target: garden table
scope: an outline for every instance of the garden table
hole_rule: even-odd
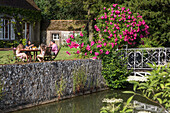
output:
[[[34,54],[33,53],[34,57],[34,63],[36,60],[37,52],[40,52],[42,50],[38,49],[22,49],[19,51],[24,52],[33,52]],[[27,60],[28,62],[28,59]]]

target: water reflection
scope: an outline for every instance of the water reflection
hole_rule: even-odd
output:
[[[115,91],[110,90],[106,90],[101,92],[95,93],[89,95],[81,96],[70,99],[65,100],[53,103],[44,105],[31,108],[18,111],[13,113],[99,113],[100,111],[100,110],[104,104],[102,101],[105,98],[114,98],[112,97],[118,98],[122,98],[124,102],[132,95],[128,94],[123,94],[122,95],[121,90],[113,90]],[[141,102],[148,103],[150,103],[149,102],[142,98],[136,97],[135,100],[137,100]]]

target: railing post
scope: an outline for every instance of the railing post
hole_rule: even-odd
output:
[[[167,63],[167,53],[166,55],[167,51],[167,48],[165,48],[165,66]]]
[[[143,57],[143,50],[141,50],[142,52],[141,51],[142,55],[142,61],[141,59],[142,67],[143,69],[144,67],[143,62],[144,64]]]
[[[135,70],[136,58],[136,51],[134,49],[134,70]]]
[[[160,65],[160,48],[157,50],[159,51],[158,54],[158,65]]]

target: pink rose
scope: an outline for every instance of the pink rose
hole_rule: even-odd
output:
[[[90,52],[92,55],[92,50]]]
[[[112,49],[114,47],[114,43],[109,43],[112,45]]]
[[[79,54],[80,52],[78,49],[76,53]]]
[[[98,43],[102,43],[99,39]]]
[[[82,31],[81,33],[80,31],[80,36],[84,37],[83,36]]]
[[[94,58],[93,56],[93,59],[97,59],[96,55]]]
[[[79,46],[80,45],[74,42],[71,42],[71,47],[78,48]]]
[[[103,52],[103,50],[102,49],[99,50],[100,52],[101,55]]]
[[[105,54],[107,54],[108,56],[109,52],[108,49]]]
[[[95,52],[95,55],[98,56],[100,54],[97,52]]]
[[[91,43],[91,45],[92,47],[95,43],[93,40]]]
[[[86,50],[90,51],[91,50],[89,45],[87,45]]]
[[[70,38],[66,39],[67,44],[68,43],[72,42],[71,41]]]
[[[113,4],[113,7],[115,7],[119,4]]]
[[[81,46],[82,48],[84,45],[84,43],[82,43]]]
[[[74,36],[72,35],[69,36],[73,39],[74,39]]]
[[[102,44],[98,45],[97,44],[97,48],[101,48],[102,46]]]
[[[67,51],[65,52],[69,55],[72,55]]]
[[[116,42],[119,40],[116,38],[113,40]]]

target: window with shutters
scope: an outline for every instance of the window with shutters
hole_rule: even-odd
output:
[[[16,20],[12,19],[7,19],[1,18],[0,21],[0,40],[15,40],[15,35],[13,25],[14,27],[13,22],[14,21]]]

